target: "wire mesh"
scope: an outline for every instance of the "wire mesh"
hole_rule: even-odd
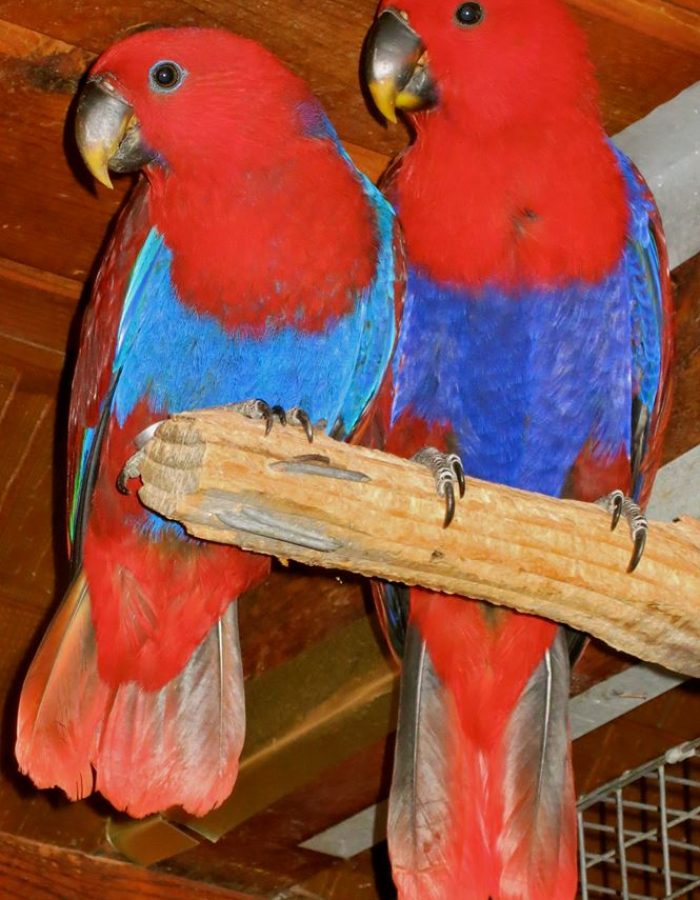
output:
[[[612,897],[627,900],[675,900],[679,898],[700,898],[700,754],[700,739],[677,746],[646,765],[628,772],[591,793],[580,798],[577,805],[580,885],[581,900]]]

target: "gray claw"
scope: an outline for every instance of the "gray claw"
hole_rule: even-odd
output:
[[[136,451],[127,461],[117,477],[116,484],[118,491],[124,495],[128,495],[131,493],[128,487],[128,481],[141,476],[141,465],[145,456],[145,451],[143,448]]]
[[[612,510],[611,531],[614,531],[619,523],[622,514],[624,497],[623,491],[616,490],[610,496],[610,502],[612,506]]]
[[[647,534],[647,530],[646,525],[638,531],[634,540],[634,549],[627,570],[628,573],[632,573],[636,569],[640,562],[645,549]]]
[[[455,498],[453,485],[451,483],[447,483],[445,487],[445,491],[446,509],[443,524],[443,528],[448,528],[454,518],[455,512]]]
[[[615,530],[621,518],[624,518],[628,525],[634,546],[630,561],[627,568],[628,573],[633,572],[639,564],[643,555],[646,543],[648,524],[646,517],[640,507],[631,498],[626,496],[622,491],[616,490],[596,501],[597,505],[601,506],[612,515],[611,530]]]
[[[309,443],[313,443],[314,430],[309,416],[304,410],[298,407],[293,407],[287,414],[288,420],[290,423],[299,425],[303,428]]]
[[[432,447],[426,447],[413,456],[413,460],[429,468],[433,472],[437,492],[439,496],[444,497],[446,506],[443,527],[447,528],[453,521],[456,509],[454,484],[457,484],[460,498],[464,497],[466,490],[466,484],[464,470],[461,460],[457,454],[445,454]]]
[[[261,419],[265,421],[265,436],[270,435],[275,419],[282,425],[295,424],[302,426],[309,442],[313,442],[313,426],[308,415],[303,409],[296,407],[286,410],[280,405],[271,405],[260,399],[256,399],[233,404],[232,407],[245,416],[252,419]]]
[[[273,405],[270,410],[272,417],[276,417],[283,426],[287,424],[287,418],[286,413],[283,407],[279,405]]]
[[[455,457],[452,464],[458,481],[460,498],[464,498],[466,491],[466,482],[464,469],[460,458],[453,454]]]

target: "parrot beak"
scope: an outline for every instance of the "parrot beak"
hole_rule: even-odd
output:
[[[141,141],[139,126],[132,107],[120,96],[112,85],[102,76],[96,76],[88,81],[79,98],[76,116],[75,132],[78,148],[88,169],[95,178],[109,189],[113,187],[108,170],[119,172],[134,171],[153,159],[154,155],[145,149]]]
[[[437,100],[437,91],[427,64],[427,53],[421,37],[410,25],[406,14],[391,7],[383,11],[373,24],[367,35],[364,54],[364,77],[377,108],[385,118],[393,123],[397,122],[396,109],[415,111],[433,106]]]

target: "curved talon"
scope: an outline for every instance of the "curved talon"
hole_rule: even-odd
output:
[[[272,427],[272,411],[270,405],[260,398],[233,404],[232,408],[236,409],[245,416],[252,419],[261,419],[265,421],[265,434],[267,435]]]
[[[443,528],[448,528],[454,518],[456,510],[455,483],[457,484],[460,498],[465,497],[466,483],[464,469],[460,457],[456,454],[445,454],[432,447],[425,447],[413,456],[413,460],[430,469],[434,476],[436,490],[439,496],[445,498],[445,514],[443,522]]]
[[[443,523],[443,528],[448,528],[454,518],[455,512],[455,500],[454,489],[451,483],[446,483],[444,491],[445,495],[446,507],[445,515]]]
[[[265,436],[269,435],[276,419],[283,426],[290,424],[298,424],[303,428],[309,442],[313,441],[314,430],[309,416],[304,410],[296,406],[286,411],[280,404],[270,405],[265,400],[257,399],[231,404],[233,408],[249,418],[256,419],[261,419],[265,421]]]
[[[303,427],[306,436],[309,443],[313,443],[314,430],[309,416],[304,410],[298,407],[295,407],[288,411],[288,420]]]
[[[643,555],[646,543],[647,531],[645,527],[638,531],[634,539],[634,548],[627,570],[628,573],[632,573],[637,567]]]
[[[128,485],[129,480],[140,477],[141,473],[141,464],[145,456],[145,451],[142,447],[128,459],[117,477],[116,482],[117,491],[126,496],[131,494]]]
[[[466,491],[466,482],[464,469],[461,460],[458,456],[455,455],[452,464],[453,469],[457,478],[459,489],[460,498],[464,498]]]
[[[131,492],[128,486],[128,479],[125,472],[125,469],[122,469],[118,476],[116,480],[116,486],[118,491],[123,495],[128,496]]]
[[[611,526],[611,531],[615,530],[620,520],[623,510],[624,494],[620,491],[615,491],[611,496],[611,502],[613,506]]]
[[[277,417],[281,425],[287,425],[287,418],[286,413],[283,407],[277,404],[272,406],[270,411],[273,417]]]
[[[621,518],[625,519],[629,527],[630,535],[634,544],[633,551],[627,569],[628,574],[632,572],[637,568],[643,555],[646,543],[647,531],[647,520],[644,514],[635,501],[628,497],[620,490],[615,490],[596,501],[597,505],[601,506],[612,515],[611,531],[615,530]]]

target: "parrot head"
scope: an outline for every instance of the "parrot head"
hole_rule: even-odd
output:
[[[462,116],[497,123],[519,116],[536,114],[538,108],[545,110],[561,104],[595,103],[597,97],[595,82],[583,35],[560,0],[468,0],[382,0],[364,47],[364,77],[376,105],[384,117],[395,123],[397,109],[411,115],[437,109],[448,110],[453,120]]]
[[[190,28],[161,28],[138,32],[113,45],[95,61],[78,102],[76,117],[76,139],[82,156],[91,173],[106,186],[111,187],[109,172],[129,172],[144,167],[173,169],[200,166],[205,159],[221,163],[253,159],[263,153],[268,160],[290,135],[299,131],[293,117],[295,108],[310,96],[302,81],[285,68],[271,53],[252,41],[221,30]]]

